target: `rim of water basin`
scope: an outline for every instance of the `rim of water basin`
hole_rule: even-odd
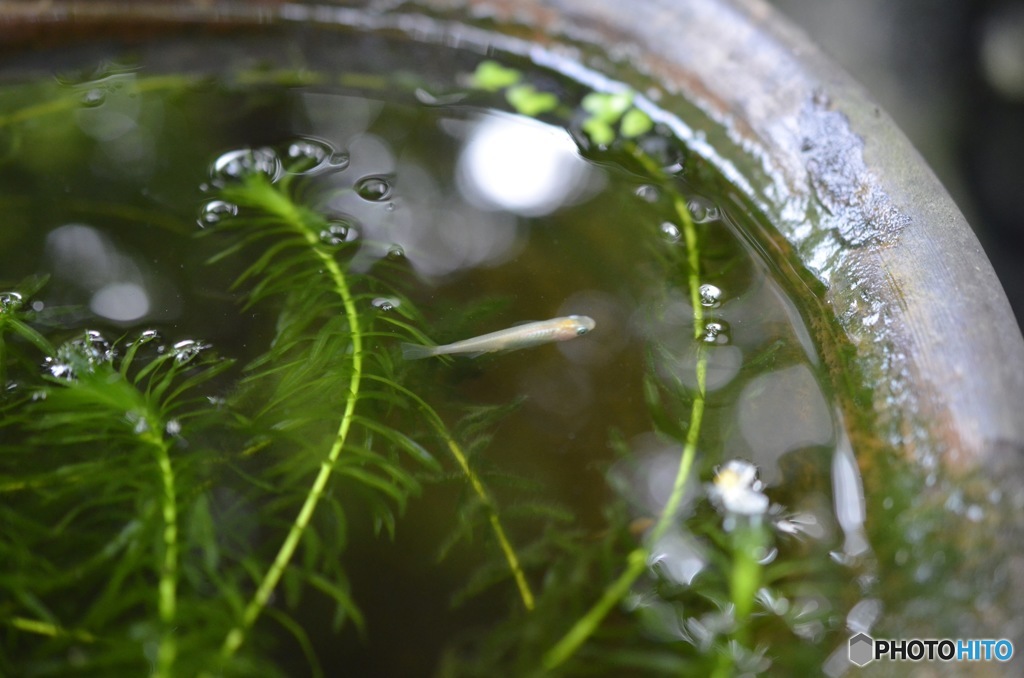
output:
[[[600,88],[627,85],[640,93],[636,102],[719,168],[778,234],[777,248],[795,255],[808,271],[829,322],[816,326],[820,341],[838,333],[846,348],[830,360],[833,381],[841,385],[850,371],[871,390],[869,395],[846,393],[848,415],[856,417],[858,407],[869,411],[875,439],[915,460],[938,459],[952,471],[987,470],[994,477],[1006,476],[1024,447],[1024,418],[1017,413],[1024,398],[1024,341],[1001,286],[969,225],[929,168],[892,121],[853,80],[763,0],[517,0],[374,0],[331,3],[237,2],[54,2],[0,4],[0,33],[9,47],[59,41],[54,25],[74,26],[84,36],[113,21],[159,31],[186,22],[227,26],[272,21],[313,21],[401,31],[420,39],[518,53]]]

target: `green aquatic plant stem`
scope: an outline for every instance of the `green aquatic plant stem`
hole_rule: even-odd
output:
[[[759,561],[759,556],[763,557],[766,540],[765,527],[760,523],[761,515],[736,517],[742,523],[736,527],[730,535],[732,548],[732,563],[729,576],[730,582],[730,596],[733,604],[737,630],[735,635],[742,644],[746,645],[747,625],[753,610],[757,592],[761,585],[763,568]]]
[[[448,431],[442,419],[432,407],[412,391],[394,383],[372,375],[367,375],[367,379],[372,379],[400,392],[417,404],[426,415],[437,433],[445,442],[460,468],[469,481],[474,492],[487,511],[489,522],[512,574],[525,610],[532,611],[535,606],[535,599],[517,555],[503,528],[497,508],[479,477],[471,467],[464,452]]]
[[[162,537],[164,552],[158,587],[158,606],[159,616],[164,628],[158,652],[154,676],[161,678],[174,675],[173,667],[176,655],[176,643],[174,633],[177,603],[178,562],[179,542],[175,476],[170,457],[170,443],[154,428],[153,421],[160,422],[158,417],[147,417],[148,427],[141,437],[154,451],[162,483],[161,511],[164,524]]]
[[[23,617],[11,617],[4,622],[17,630],[38,635],[57,638],[62,637],[70,638],[80,642],[93,643],[97,641],[97,637],[87,632],[65,629],[52,623]]]
[[[630,552],[627,557],[626,569],[605,590],[601,597],[542,658],[544,670],[553,670],[570,658],[595,631],[610,611],[628,592],[635,581],[646,569],[651,556],[651,546],[656,545],[675,520],[684,496],[685,486],[695,460],[705,406],[707,368],[706,355],[702,345],[704,313],[700,298],[700,260],[696,229],[691,215],[684,199],[676,193],[673,201],[676,212],[680,220],[687,250],[687,282],[693,307],[694,339],[697,343],[697,353],[695,369],[696,387],[692,402],[689,425],[671,493],[654,526],[646,537],[646,544]],[[651,158],[637,148],[635,144],[630,144],[634,156],[655,176],[663,173]]]
[[[318,231],[310,226],[310,220],[316,217],[294,203],[282,193],[266,185],[264,190],[252,191],[258,198],[260,207],[294,229],[301,235],[322,264],[343,304],[352,342],[351,369],[345,405],[333,443],[324,460],[288,533],[271,565],[264,575],[250,601],[243,612],[241,620],[226,636],[221,649],[222,659],[229,659],[245,641],[247,634],[265,607],[290,562],[322,496],[347,439],[352,425],[363,372],[363,348],[358,312],[344,273],[330,252],[325,250],[320,243]]]
[[[444,436],[449,448],[463,472],[469,480],[474,491],[487,510],[489,522],[511,571],[524,606],[529,611],[533,611],[535,604],[534,596],[529,586],[517,556],[502,526],[496,507],[476,473],[472,470],[464,453],[454,439],[450,437],[444,429],[439,429],[439,433]]]

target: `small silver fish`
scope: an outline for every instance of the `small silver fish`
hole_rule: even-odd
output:
[[[553,341],[564,341],[585,335],[595,328],[595,322],[591,317],[576,315],[528,323],[445,345],[431,346],[406,343],[401,344],[403,359],[412,360],[447,354],[468,354],[472,357],[491,352],[514,350],[534,346]]]

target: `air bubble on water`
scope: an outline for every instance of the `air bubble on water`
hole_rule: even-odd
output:
[[[151,329],[142,331],[136,339],[132,343],[133,346],[142,346],[160,338],[159,331]]]
[[[335,247],[357,239],[359,234],[352,220],[348,218],[337,218],[328,221],[324,229],[321,230],[319,234],[320,241],[325,245]]]
[[[15,291],[0,293],[0,313],[8,313],[17,310],[22,304],[23,298],[21,294]]]
[[[405,258],[405,251],[399,244],[395,244],[390,246],[388,250],[386,255],[388,259],[393,261],[397,261],[401,260]]]
[[[45,307],[45,303],[40,300],[36,300],[31,303],[31,308],[36,312],[41,312]]]
[[[674,224],[670,222],[663,222],[660,227],[660,231],[663,237],[667,242],[676,243],[680,241],[681,237],[680,229]]]
[[[165,426],[165,430],[167,434],[172,436],[176,436],[180,435],[182,428],[180,422],[176,419],[170,419]]]
[[[288,171],[297,174],[311,175],[343,170],[349,165],[350,159],[347,153],[337,150],[327,141],[313,137],[301,137],[289,143],[285,151],[285,155],[288,161]]]
[[[652,185],[646,184],[639,187],[635,190],[635,195],[646,202],[653,203],[659,199],[660,195],[659,189]]]
[[[328,161],[329,165],[329,171],[339,172],[345,170],[351,162],[349,153],[342,151],[337,151],[331,155]]]
[[[706,223],[720,219],[720,213],[718,207],[708,200],[700,197],[690,198],[687,204],[688,209],[695,223]]]
[[[188,362],[195,358],[201,351],[210,348],[210,345],[194,340],[182,340],[172,346],[172,353],[175,357],[175,361],[179,364],[183,364]]]
[[[701,305],[708,308],[713,308],[718,307],[721,303],[721,299],[722,291],[717,287],[710,284],[702,284],[699,289],[699,296]]]
[[[726,344],[729,340],[727,327],[723,322],[717,321],[707,322],[704,329],[703,342],[714,344]]]
[[[255,174],[264,174],[273,182],[277,181],[283,175],[283,166],[280,158],[274,150],[264,147],[259,148],[241,148],[224,153],[213,162],[210,169],[210,176],[215,186],[222,186],[228,183],[242,180]]]
[[[81,103],[84,107],[93,108],[100,106],[105,102],[106,97],[106,93],[103,89],[96,88],[86,91],[82,96]]]
[[[372,300],[371,303],[375,308],[381,311],[391,311],[400,306],[401,304],[399,299],[391,297],[377,297]]]
[[[238,212],[238,208],[235,204],[220,200],[212,200],[207,203],[201,208],[197,223],[200,228],[204,228],[218,224],[225,219],[236,216]]]
[[[367,201],[376,202],[382,202],[386,200],[390,197],[392,191],[392,187],[388,177],[381,175],[371,175],[361,178],[355,185],[355,190],[358,195]]]

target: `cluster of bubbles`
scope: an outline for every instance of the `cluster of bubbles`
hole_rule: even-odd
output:
[[[701,196],[693,196],[687,200],[687,207],[694,223],[701,224],[721,219],[720,209],[711,201]],[[723,321],[716,319],[705,324],[701,338],[706,344],[729,344],[728,325]],[[718,308],[722,303],[722,290],[713,284],[706,283],[699,286],[698,295],[700,305],[707,309]],[[682,230],[679,225],[670,221],[664,221],[658,226],[658,231],[663,241],[671,245],[680,245],[684,239]],[[658,186],[644,183],[635,189],[634,194],[640,200],[653,204],[662,199],[662,191]]]
[[[53,377],[70,380],[83,373],[90,373],[99,365],[112,363],[117,356],[117,349],[97,330],[85,330],[81,336],[61,344],[56,350],[55,355],[45,358],[43,366]],[[157,354],[170,353],[177,364],[183,365],[193,360],[203,351],[210,348],[210,344],[190,339],[176,342],[170,349],[161,344],[156,347]],[[160,334],[155,330],[143,330],[136,338],[127,344],[131,349],[136,350],[143,346],[161,340]]]
[[[70,380],[74,379],[78,374],[91,372],[99,365],[111,362],[116,355],[115,350],[99,331],[92,330],[86,330],[82,336],[62,344],[57,348],[54,356],[47,357],[44,362],[44,368],[55,378]]]
[[[219,189],[257,174],[262,174],[274,184],[286,176],[320,176],[343,171],[351,165],[351,158],[348,152],[337,149],[327,141],[312,137],[299,137],[278,147],[239,148],[223,153],[211,163],[209,171],[210,181],[201,187],[207,191]],[[352,188],[353,192],[367,202],[382,203],[387,207],[392,207],[394,176],[382,174],[373,174],[358,178]],[[356,240],[361,236],[356,219],[349,215],[337,215],[331,219],[319,234],[322,244],[334,247]],[[226,200],[215,199],[207,201],[201,208],[197,220],[199,228],[212,227],[238,215],[240,207]]]

